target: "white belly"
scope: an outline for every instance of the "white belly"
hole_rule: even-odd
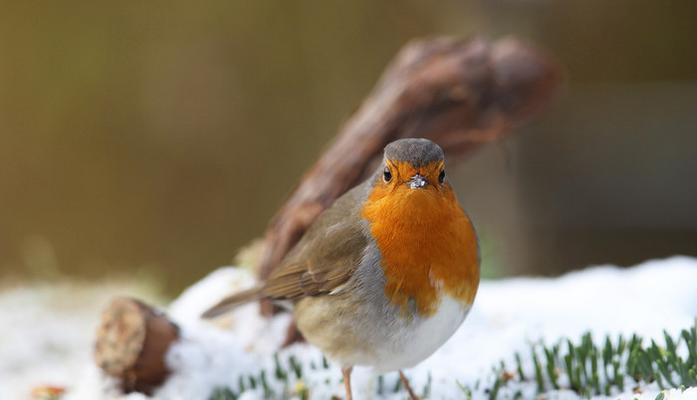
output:
[[[416,320],[401,326],[396,326],[391,333],[390,342],[375,350],[375,358],[368,363],[380,371],[390,371],[412,367],[430,356],[450,338],[465,319],[470,307],[463,304],[447,296],[443,296],[437,312],[431,317]]]

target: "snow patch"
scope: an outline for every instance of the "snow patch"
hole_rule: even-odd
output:
[[[681,329],[692,325],[697,314],[697,258],[673,257],[665,260],[650,261],[627,270],[609,266],[596,267],[554,278],[517,278],[483,282],[469,316],[449,341],[425,361],[406,372],[419,392],[431,379],[431,399],[464,398],[456,382],[472,386],[477,381],[491,376],[491,368],[503,359],[509,360],[515,351],[527,352],[529,343],[541,340],[552,343],[564,335],[577,340],[584,331],[591,331],[597,339],[609,334],[637,334],[661,340],[663,328],[675,336]],[[182,327],[183,339],[170,349],[167,361],[174,373],[153,398],[173,400],[207,400],[213,388],[228,385],[236,389],[239,376],[274,368],[273,356],[284,337],[291,317],[283,315],[267,320],[259,317],[257,304],[248,304],[214,324],[198,319],[201,313],[229,293],[252,286],[256,282],[247,270],[225,267],[214,272],[187,290],[169,306],[169,316]],[[0,325],[14,327],[0,332],[0,399],[25,398],[32,385],[49,383],[69,386],[69,399],[116,399],[113,383],[92,366],[89,354],[98,310],[93,307],[60,314],[40,290],[20,289],[0,292]],[[331,366],[310,371],[306,369],[303,381],[311,390],[312,398],[321,399],[343,394],[338,367]],[[353,380],[356,398],[402,399],[405,395],[387,390],[385,396],[375,396],[378,381],[374,372],[365,368],[356,368]],[[280,358],[285,364],[291,354],[305,366],[321,364],[322,354],[309,344],[297,344],[280,352]],[[612,395],[613,399],[654,399],[659,390],[650,384],[641,394],[626,393]],[[697,399],[697,387],[683,391],[666,391],[665,399]],[[259,387],[240,397],[247,400],[263,398],[263,390]],[[390,389],[396,384],[397,374],[385,375],[381,384]],[[573,392],[560,391],[550,398],[579,399]],[[33,321],[43,321],[40,328],[17,318],[26,312]],[[146,399],[142,394],[132,394],[121,398],[131,400]],[[520,387],[524,394],[534,397],[534,388]],[[61,349],[46,358],[52,346]],[[281,390],[271,382],[272,389]]]

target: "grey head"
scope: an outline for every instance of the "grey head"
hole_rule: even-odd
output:
[[[397,161],[407,162],[417,168],[425,166],[433,162],[444,160],[444,153],[440,146],[430,140],[421,138],[407,138],[397,140],[390,143],[385,147],[384,154],[385,159]]]

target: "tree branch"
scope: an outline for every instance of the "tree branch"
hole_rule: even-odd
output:
[[[504,39],[491,43],[482,39],[456,40],[449,37],[415,41],[406,45],[386,69],[376,86],[357,111],[343,126],[334,142],[307,173],[287,201],[271,221],[265,236],[265,244],[259,268],[261,279],[266,278],[298,241],[312,222],[342,194],[365,179],[376,166],[387,143],[402,137],[427,137],[442,146],[451,164],[460,161],[484,144],[500,139],[547,104],[559,82],[559,69],[549,58],[532,48],[514,39]]]

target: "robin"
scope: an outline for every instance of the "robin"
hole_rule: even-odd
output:
[[[479,248],[475,230],[466,213],[462,210],[446,177],[443,151],[437,144],[425,139],[400,139],[385,146],[383,162],[372,176],[337,199],[333,205],[321,214],[269,278],[257,287],[228,297],[204,313],[204,318],[213,318],[241,304],[263,298],[291,304],[297,326],[307,340],[341,365],[347,400],[352,399],[350,378],[353,365],[370,366],[381,372],[397,371],[410,397],[417,399],[402,370],[413,366],[428,357],[450,337],[464,320],[474,300],[479,282]]]

